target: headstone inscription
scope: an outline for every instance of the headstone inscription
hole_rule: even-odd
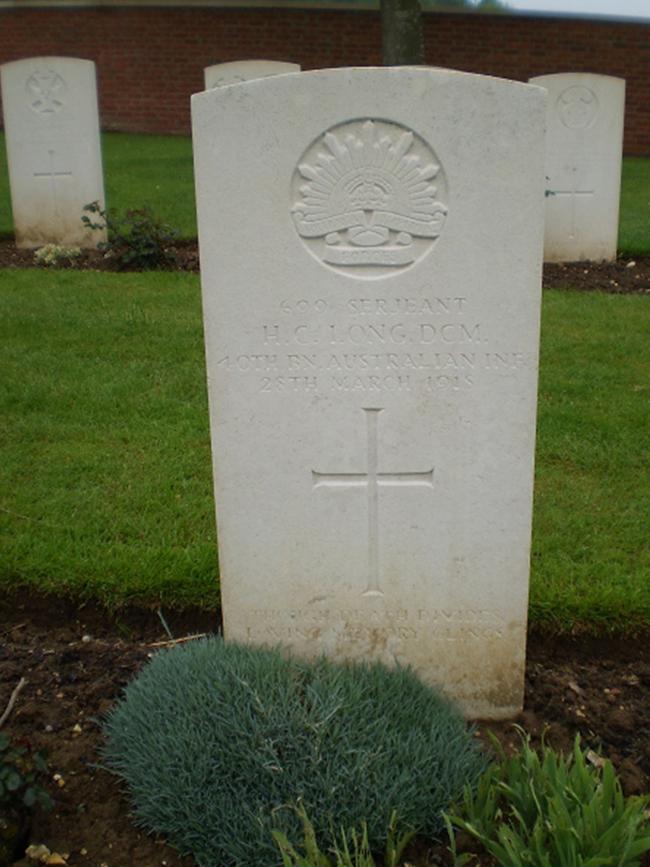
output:
[[[449,71],[406,67],[379,69],[336,69],[269,78],[193,97],[195,168],[225,638],[261,644],[281,644],[298,654],[409,664],[456,700],[469,716],[500,718],[516,713],[522,703],[529,562],[543,223],[543,90],[525,84]]]
[[[292,73],[300,71],[300,65],[295,63],[266,60],[243,60],[212,65],[204,69],[205,86],[206,90],[217,87],[280,74]]]
[[[625,81],[614,77],[583,73],[561,73],[532,78],[529,82],[547,89],[546,202],[545,258],[548,262],[591,260],[595,261],[616,259],[617,246],[625,95]]]
[[[49,242],[92,247],[105,238],[105,232],[87,230],[81,222],[84,206],[94,201],[104,204],[104,195],[96,87],[95,65],[92,61],[62,57],[40,57],[11,62],[0,66],[0,75],[13,216],[17,246],[23,248],[38,247]]]

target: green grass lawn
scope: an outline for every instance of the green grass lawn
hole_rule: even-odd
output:
[[[620,252],[630,255],[650,254],[650,158],[624,158],[623,165],[620,207],[619,240],[618,245]]]
[[[115,605],[132,599],[212,606],[218,601],[216,554],[198,277],[169,273],[123,274],[65,271],[0,271],[0,341],[3,375],[0,381],[0,430],[4,445],[0,473],[0,584],[7,588],[18,584],[94,597]],[[650,298],[551,291],[544,298],[531,605],[532,621],[564,631],[587,627],[594,632],[621,631],[650,624],[650,555],[647,522],[650,511],[650,441],[646,431],[650,396]]]
[[[78,592],[117,602],[135,597],[215,604],[217,599],[215,534],[198,279],[193,275],[158,273],[120,275],[67,271],[56,272],[0,270],[0,340],[3,376],[0,382],[0,426],[3,458],[0,464],[0,582],[6,585],[25,581],[46,590]]]
[[[647,524],[650,513],[650,438],[647,431],[650,402],[650,354],[647,337],[650,332],[650,298],[551,291],[545,293],[542,322],[531,603],[532,620],[570,630],[577,624],[594,624],[603,629],[626,630],[643,623],[650,626],[650,543]]]
[[[118,211],[150,205],[154,213],[178,229],[183,237],[196,237],[196,225],[191,144],[189,137],[138,135],[105,132],[102,137],[107,204]],[[650,210],[650,159],[638,158],[625,158],[623,165],[619,242],[619,252],[630,255],[650,254],[650,230],[648,226]],[[12,233],[13,229],[11,214],[4,136],[0,131],[0,234]]]
[[[102,135],[107,204],[120,211],[148,204],[155,215],[160,217],[178,230],[183,237],[196,237],[197,231],[191,139],[187,137],[173,136],[129,135],[114,133]]]

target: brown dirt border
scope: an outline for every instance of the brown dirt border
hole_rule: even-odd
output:
[[[543,288],[571,289],[581,291],[598,291],[613,294],[650,294],[650,256],[621,256],[613,262],[582,262],[544,265]],[[10,268],[45,267],[36,265],[33,250],[19,250],[15,247],[13,238],[0,238],[0,267]],[[198,246],[195,238],[178,242],[171,249],[176,258],[176,264],[171,270],[199,272],[199,259]],[[81,257],[67,267],[76,270],[117,271],[115,261],[100,251],[84,251]]]
[[[10,693],[22,675],[28,680],[5,727],[9,734],[49,751],[50,770],[61,778],[49,781],[57,801],[55,812],[35,816],[28,841],[45,844],[53,851],[69,855],[68,864],[98,867],[190,867],[192,861],[135,827],[118,780],[98,766],[101,735],[98,722],[152,651],[151,644],[167,637],[156,607],[128,606],[111,612],[95,602],[83,602],[36,594],[26,588],[0,594],[0,707],[4,707]],[[536,630],[529,634],[525,710],[514,722],[478,724],[477,735],[485,740],[492,730],[508,751],[516,746],[518,737],[512,723],[523,725],[537,745],[543,733],[552,746],[568,751],[578,731],[585,744],[609,757],[617,768],[628,795],[650,791],[650,632],[631,638],[558,637]],[[162,613],[175,637],[219,630],[219,612],[201,609],[171,610],[163,606]],[[450,864],[444,848],[419,845],[408,855],[414,867]],[[20,861],[21,867],[33,867],[34,862]],[[487,866],[488,860],[473,862]]]

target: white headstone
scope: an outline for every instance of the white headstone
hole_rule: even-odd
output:
[[[84,206],[94,201],[104,205],[104,197],[96,86],[95,65],[92,61],[62,57],[39,57],[10,62],[0,67],[4,119],[13,215],[17,247],[37,247],[51,242],[92,248],[105,237],[104,233],[87,231],[81,221]]]
[[[300,65],[295,63],[266,60],[241,60],[213,65],[204,69],[205,86],[206,90],[221,86],[282,74],[300,72]]]
[[[543,90],[525,84],[454,72],[405,67],[380,69],[337,69],[270,78],[193,96],[194,147],[225,637],[260,644],[282,643],[297,653],[410,664],[429,682],[440,686],[471,715],[497,718],[515,713],[522,704],[529,566],[543,222]]]
[[[616,258],[617,245],[625,95],[625,80],[617,78],[586,73],[566,73],[535,77],[529,82],[547,89],[546,204],[545,258],[549,262],[591,260],[612,260]]]

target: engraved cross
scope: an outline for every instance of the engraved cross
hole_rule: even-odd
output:
[[[57,215],[59,214],[57,192],[57,183],[59,178],[72,178],[72,172],[59,172],[55,171],[54,164],[55,151],[51,149],[48,151],[50,167],[48,172],[35,172],[34,177],[36,178],[49,180],[54,210]]]
[[[367,473],[323,473],[312,471],[313,487],[343,488],[365,488],[367,496],[368,524],[368,574],[367,587],[363,595],[370,596],[381,596],[379,572],[379,489],[383,487],[433,487],[433,469],[422,472],[410,472],[386,473],[378,471],[378,427],[380,408],[362,408],[366,415],[367,431]]]
[[[565,190],[547,191],[547,196],[558,196],[560,197],[569,196],[571,200],[571,225],[570,238],[575,238],[577,226],[577,200],[579,196],[589,197],[594,195],[594,190],[579,190],[575,175],[575,167],[573,170],[573,183],[570,190]]]

